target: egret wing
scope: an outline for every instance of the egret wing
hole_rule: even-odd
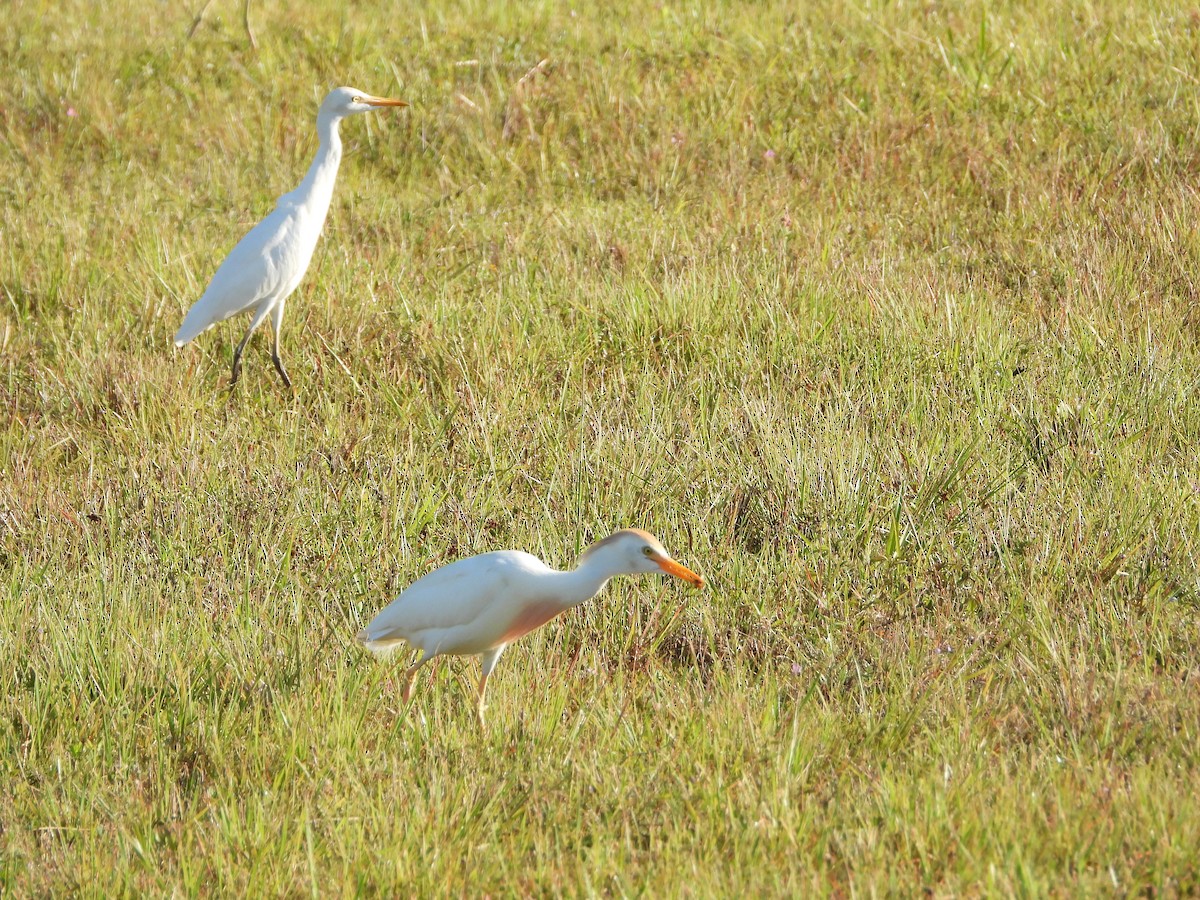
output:
[[[201,298],[190,308],[175,338],[175,346],[182,346],[213,325],[232,316],[258,306],[261,301],[277,292],[292,279],[289,265],[295,256],[290,251],[297,219],[291,209],[280,206],[241,239],[218,268]]]

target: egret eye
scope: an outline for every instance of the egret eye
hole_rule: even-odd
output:
[[[654,552],[652,548],[648,546],[643,548],[643,554],[648,557],[653,556]]]

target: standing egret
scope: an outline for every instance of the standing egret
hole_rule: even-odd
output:
[[[624,529],[587,547],[572,571],[557,571],[524,551],[510,550],[490,552],[456,561],[429,573],[412,584],[356,635],[371,652],[384,653],[403,640],[422,654],[404,673],[402,697],[407,704],[414,675],[429,660],[442,654],[479,655],[482,666],[476,710],[482,725],[486,682],[507,644],[549,622],[554,617],[593,598],[614,575],[664,572],[700,588],[704,578],[672,559],[655,536],[639,529]]]
[[[328,212],[342,154],[339,126],[342,118],[384,107],[406,107],[405,101],[376,97],[349,87],[339,87],[327,94],[317,115],[318,151],[304,179],[296,189],[280,197],[274,210],[239,241],[218,269],[201,298],[191,307],[173,341],[180,348],[210,327],[234,315],[253,310],[253,317],[245,336],[234,351],[231,386],[238,381],[242,354],[253,332],[270,314],[275,332],[271,358],[286,387],[292,386],[279,355],[279,335],[286,299],[300,283],[308,267]]]

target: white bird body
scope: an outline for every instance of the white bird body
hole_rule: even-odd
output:
[[[378,614],[359,636],[367,648],[375,652],[386,650],[403,641],[428,654],[476,655],[493,648],[499,642],[521,636],[512,633],[526,627],[522,634],[596,594],[599,586],[582,596],[580,586],[573,583],[576,572],[558,572],[527,552],[503,549],[456,561],[429,573],[409,586],[393,603]],[[505,602],[503,597],[524,586],[520,608]],[[536,625],[529,624],[531,619],[540,619]]]
[[[264,304],[268,307],[285,300],[301,282],[313,255],[320,230],[307,227],[305,209],[284,202],[289,195],[284,195],[274,212],[254,227],[234,248],[218,269],[201,298],[190,308],[175,338],[176,347],[181,347],[212,326],[233,316],[255,309]],[[319,212],[323,222],[327,206]]]
[[[530,554],[515,550],[495,551],[459,560],[429,573],[408,587],[358,634],[358,640],[374,653],[388,653],[403,641],[422,652],[420,659],[405,672],[404,699],[408,700],[412,676],[426,661],[440,655],[480,655],[483,668],[479,689],[479,709],[481,720],[486,680],[506,645],[596,595],[614,575],[662,571],[701,587],[704,579],[672,559],[652,535],[637,529],[625,529],[591,546],[584,552],[575,570],[557,571]]]
[[[320,145],[306,176],[298,187],[280,197],[274,210],[241,239],[219,267],[200,299],[190,308],[173,341],[180,348],[217,323],[244,312],[255,311],[249,329],[234,354],[232,384],[238,379],[242,351],[254,330],[270,314],[274,329],[273,360],[286,386],[291,384],[277,352],[285,300],[300,284],[311,261],[328,212],[342,156],[339,123],[344,117],[382,107],[406,105],[403,101],[375,97],[344,86],[331,92],[323,102],[316,121]]]

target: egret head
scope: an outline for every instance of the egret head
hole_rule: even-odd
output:
[[[701,576],[674,560],[659,541],[652,535],[644,530],[631,528],[618,531],[588,547],[580,557],[580,565],[589,560],[602,561],[617,574],[665,573],[680,579],[695,587],[702,587],[705,581]]]
[[[378,97],[351,87],[342,86],[332,90],[325,98],[321,106],[320,115],[340,118],[360,113],[368,112],[386,107],[403,107],[408,105],[405,101]]]

